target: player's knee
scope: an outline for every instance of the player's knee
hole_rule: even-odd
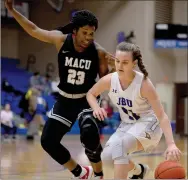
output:
[[[112,159],[112,154],[111,147],[110,146],[106,146],[103,150],[101,154],[101,157],[102,161],[111,161]]]
[[[85,151],[85,152],[87,156],[90,161],[90,162],[97,163],[101,161],[101,157],[102,147],[100,143],[100,136],[97,122],[93,116],[91,115],[93,114],[86,113],[81,116],[79,120],[80,132],[80,139],[82,144],[86,150]]]
[[[97,163],[101,161],[101,154],[102,150],[103,150],[101,145],[94,151],[90,151],[87,149],[86,148],[85,152],[90,162]]]
[[[47,137],[49,136],[42,136],[41,139],[41,145],[44,150],[60,164],[62,165],[66,163],[70,160],[71,156],[69,152],[64,146],[59,143],[61,142],[54,141],[50,138]]]
[[[113,160],[115,164],[128,164],[129,162],[128,154],[129,155],[131,153],[136,151],[137,147],[137,141],[135,137],[129,134],[125,134],[123,138],[119,139],[117,139],[106,144],[106,145],[101,155],[102,160]]]
[[[100,144],[100,136],[98,126],[96,121],[92,115],[84,115],[86,116],[82,116],[79,120],[80,132],[80,139],[83,146],[90,151],[95,151],[99,148]]]
[[[45,125],[41,136],[41,145],[44,150],[53,158],[60,164],[62,165],[66,163],[70,160],[71,157],[69,152],[60,142],[62,138],[62,136],[57,136],[55,132],[54,133],[50,133],[48,128],[50,127]]]
[[[132,135],[127,133],[127,135],[126,133],[122,140],[123,149],[124,149],[127,154],[133,153],[133,152],[137,151],[137,139]]]
[[[54,143],[50,140],[49,136],[51,136],[46,134],[45,133],[43,130],[41,137],[41,145],[44,150],[48,152],[49,148],[51,148],[53,144],[51,143]]]
[[[59,137],[56,136],[54,131],[54,133],[51,133],[51,126],[50,128],[49,124],[46,124],[49,122],[46,122],[46,123],[43,129],[41,137],[41,145],[43,149],[49,153],[49,152],[54,151],[52,150],[58,146],[58,143],[60,143],[60,141]]]
[[[115,155],[114,157],[114,164],[129,164],[129,157],[128,155],[136,151],[137,149],[137,140],[133,135],[126,133],[128,134],[125,134],[122,140],[119,144],[120,145],[117,149],[116,157]],[[120,147],[122,147],[123,151],[121,153]],[[118,150],[119,149],[119,153],[118,155]]]

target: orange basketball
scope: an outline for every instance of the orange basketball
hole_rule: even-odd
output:
[[[165,161],[161,163],[160,163],[156,169],[155,172],[155,179],[185,179],[186,175],[184,167],[179,163],[175,161]]]

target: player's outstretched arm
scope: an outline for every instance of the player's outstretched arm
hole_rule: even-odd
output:
[[[93,113],[94,117],[99,119],[100,120],[104,120],[107,115],[104,109],[100,107],[97,101],[97,96],[104,92],[105,91],[110,90],[111,79],[111,75],[113,74],[109,74],[103,77],[88,91],[87,96],[87,100],[89,104],[93,110]]]
[[[177,148],[175,143],[174,140],[171,126],[170,121],[166,113],[165,113],[162,105],[155,89],[152,83],[149,79],[147,79],[143,81],[141,89],[141,96],[147,99],[148,101],[151,105],[160,123],[160,126],[165,136],[167,147],[167,149],[165,153],[165,158],[168,159],[175,160],[179,161],[181,153],[179,149]]]
[[[108,66],[112,61],[114,66],[115,64],[115,57],[110,53],[105,50],[101,45],[96,42],[95,43],[98,53],[99,59],[99,76],[100,78],[104,76],[109,73],[110,73],[108,67]]]
[[[13,4],[13,0],[5,0],[5,5],[8,10],[20,25],[28,34],[35,38],[40,40],[41,41],[49,43],[56,44],[60,41],[62,42],[65,37],[64,36],[61,32],[56,30],[50,31],[44,30],[40,28],[36,25],[21,14],[16,10],[14,9]]]

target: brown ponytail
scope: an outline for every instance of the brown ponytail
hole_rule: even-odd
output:
[[[138,62],[138,66],[140,70],[144,75],[145,80],[148,76],[148,73],[143,63],[142,57],[140,49],[137,45],[130,43],[123,42],[119,44],[116,49],[122,51],[132,52],[133,57],[133,61],[137,60]]]
[[[148,76],[148,73],[143,63],[142,57],[141,53],[140,56],[137,57],[138,62],[138,66],[140,70],[144,75],[145,80]]]

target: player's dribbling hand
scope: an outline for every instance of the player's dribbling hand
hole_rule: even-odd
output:
[[[165,159],[168,160],[180,161],[181,153],[181,152],[177,147],[175,144],[171,144],[171,146],[170,144],[166,150],[164,156],[165,154]]]
[[[101,121],[102,120],[103,121],[106,117],[107,119],[107,114],[105,110],[103,108],[99,108],[93,111],[93,115],[94,117],[99,119]]]
[[[13,0],[5,0],[5,6],[8,10],[12,10],[13,8]]]

